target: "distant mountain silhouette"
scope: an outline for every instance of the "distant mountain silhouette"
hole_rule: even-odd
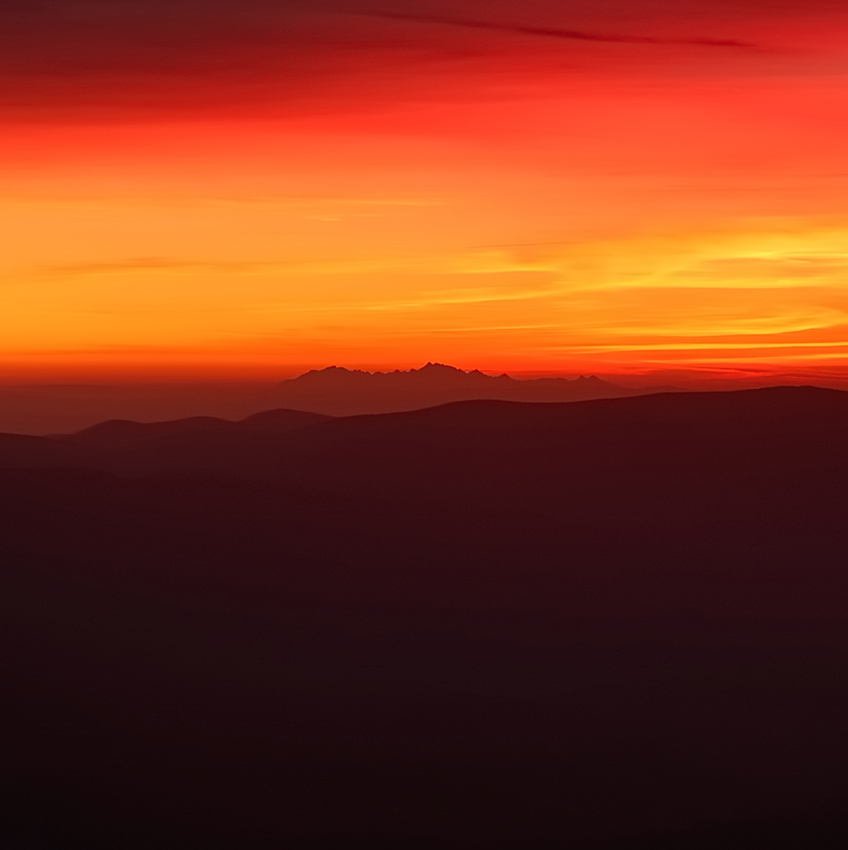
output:
[[[848,705],[848,393],[806,386],[727,393],[674,393],[558,404],[471,400],[411,412],[332,418],[276,410],[236,423],[204,418],[146,425],[113,422],[59,439],[0,435],[0,664],[4,699],[0,700],[0,843],[11,847],[398,848],[585,848],[840,847],[848,841],[848,738],[843,734]]]
[[[548,378],[517,380],[506,375],[491,376],[475,370],[469,372],[438,363],[427,363],[424,367],[407,371],[379,372],[372,373],[333,366],[320,370],[313,370],[281,384],[278,398],[285,405],[339,416],[369,413],[383,413],[418,409],[455,401],[483,399],[535,402],[556,402],[621,397],[661,391],[662,388],[639,390],[626,389],[593,376],[574,379]]]
[[[106,420],[118,419],[149,422],[181,419],[198,416],[210,416],[233,420],[241,419],[254,413],[281,405],[275,398],[276,382],[227,382],[217,381],[187,382],[131,383],[0,385],[0,432],[44,435],[75,432]]]
[[[163,422],[143,423],[126,420],[111,420],[93,426],[68,437],[73,442],[91,446],[117,448],[134,446],[153,439],[177,435],[196,435],[203,432],[218,431],[253,431],[275,433],[283,433],[329,419],[326,415],[295,410],[276,409],[258,413],[236,422],[214,417],[193,417]]]

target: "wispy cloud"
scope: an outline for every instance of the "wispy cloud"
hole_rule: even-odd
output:
[[[469,29],[486,30],[574,41],[623,44],[662,45],[680,45],[725,48],[755,48],[754,44],[736,39],[707,37],[674,38],[610,33],[600,33],[546,26],[538,26],[461,18],[408,14],[388,12],[372,12],[371,16],[385,19],[451,26]]]
[[[85,262],[42,266],[32,271],[39,277],[73,277],[139,275],[201,275],[205,274],[241,276],[285,275],[304,276],[322,275],[405,274],[482,276],[515,272],[552,272],[547,266],[518,260],[503,252],[493,251],[478,251],[452,255],[416,256],[373,258],[346,258],[322,260],[252,261],[202,260],[149,256],[99,262]]]
[[[139,257],[105,262],[89,262],[44,266],[37,269],[35,274],[51,277],[104,276],[134,274],[157,273],[165,274],[230,273],[256,273],[271,270],[280,264],[248,262],[224,262],[181,260],[162,257]]]

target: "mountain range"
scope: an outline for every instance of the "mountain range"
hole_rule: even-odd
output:
[[[507,375],[491,376],[477,370],[467,371],[439,363],[428,363],[423,367],[406,371],[374,372],[347,369],[334,366],[319,370],[313,370],[282,383],[277,394],[278,401],[285,406],[340,416],[368,413],[384,413],[418,409],[456,401],[482,399],[534,402],[559,402],[621,397],[659,392],[670,388],[627,389],[594,376],[583,376],[571,380],[559,377],[518,380]]]
[[[503,375],[497,377],[430,363],[417,370],[372,373],[335,367],[308,372],[290,380],[280,381],[128,383],[0,385],[0,433],[51,434],[77,431],[100,422],[117,418],[149,422],[208,416],[230,419],[242,418],[258,412],[280,407],[334,415],[349,415],[419,409],[447,402],[483,398],[523,401],[569,401],[603,397],[618,397],[674,389],[658,387],[631,390],[594,377],[519,380]]]

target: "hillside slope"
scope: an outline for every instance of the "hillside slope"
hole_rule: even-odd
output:
[[[73,839],[85,846],[174,846],[591,847],[799,846],[838,846],[845,836],[848,686],[848,524],[848,394],[804,387],[722,394],[679,394],[556,405],[468,402],[411,413],[328,420],[283,433],[220,428],[159,435],[140,443],[44,441],[68,455],[65,469],[3,458],[0,474],[0,638],[3,642],[3,783],[15,805],[3,822],[10,836],[52,847]]]

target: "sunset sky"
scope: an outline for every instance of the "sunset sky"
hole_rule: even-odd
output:
[[[433,360],[465,368],[522,373],[674,374],[682,370],[727,377],[797,376],[822,382],[848,380],[848,7],[843,0],[524,0],[205,0],[24,0],[0,3],[0,380],[60,380],[183,377],[269,377],[332,364],[366,368],[409,368]]]

